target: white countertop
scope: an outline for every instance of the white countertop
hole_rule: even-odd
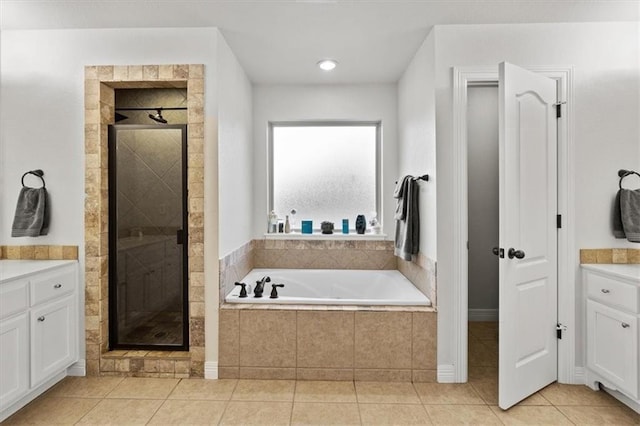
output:
[[[65,265],[77,263],[77,260],[0,260],[0,283],[19,277],[21,277],[40,272]]]
[[[583,264],[580,266],[584,269],[602,273],[633,281],[640,285],[640,264]]]

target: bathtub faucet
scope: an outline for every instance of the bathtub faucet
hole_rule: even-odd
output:
[[[264,286],[266,282],[267,283],[271,281],[271,279],[269,276],[265,276],[261,279],[256,281],[256,285],[254,291],[254,297],[259,298],[261,298],[264,290]]]

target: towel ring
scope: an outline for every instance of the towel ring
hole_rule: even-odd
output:
[[[46,188],[46,186],[45,181],[43,177],[44,173],[42,170],[38,169],[34,170],[32,170],[27,172],[22,175],[21,182],[22,186],[25,187],[24,180],[25,176],[29,174],[31,174],[41,179],[42,183],[42,188]]]
[[[625,177],[636,174],[640,179],[640,175],[638,172],[630,170],[626,170],[622,169],[618,171],[618,176],[620,177],[619,182],[619,188],[622,189],[622,182]]]

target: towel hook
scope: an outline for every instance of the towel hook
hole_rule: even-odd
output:
[[[619,182],[619,188],[622,189],[622,182],[625,177],[635,174],[636,175],[640,178],[640,174],[637,172],[632,170],[628,170],[620,169],[618,172],[618,176],[620,177]]]
[[[42,183],[42,188],[46,188],[46,186],[45,181],[43,177],[44,173],[41,169],[36,169],[24,173],[22,176],[21,181],[22,186],[25,187],[24,180],[24,179],[27,174],[31,174],[41,179]]]

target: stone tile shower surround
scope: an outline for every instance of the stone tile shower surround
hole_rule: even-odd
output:
[[[203,245],[204,228],[203,224],[204,212],[204,65],[173,65],[85,66],[85,311],[86,368],[88,375],[123,375],[161,377],[204,377],[204,254]],[[108,319],[108,263],[108,140],[108,125],[114,123],[115,103],[115,89],[186,88],[187,92],[188,155],[189,251],[188,266],[189,283],[190,347],[189,352],[174,353],[170,352],[164,353],[140,351],[109,352]]]

